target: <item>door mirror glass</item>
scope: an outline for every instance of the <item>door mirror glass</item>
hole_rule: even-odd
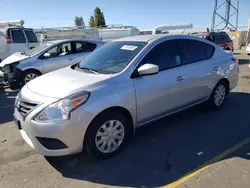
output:
[[[139,75],[146,75],[157,74],[159,71],[159,66],[152,64],[146,64],[142,65],[142,66],[138,68],[138,71]]]
[[[46,53],[45,52],[43,56],[46,58],[52,57],[51,56],[51,54],[47,52]]]

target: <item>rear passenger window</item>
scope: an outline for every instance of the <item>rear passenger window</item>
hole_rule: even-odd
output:
[[[205,48],[206,52],[206,55],[207,59],[211,58],[213,55],[214,51],[214,47],[213,47],[208,44],[206,44],[204,43]]]
[[[92,43],[86,42],[76,42],[76,53],[89,52],[91,52],[95,50],[96,46],[97,45]]]
[[[154,64],[159,66],[159,69],[162,70],[170,68],[175,67],[181,64],[180,52],[179,51],[178,46],[179,40],[168,40],[170,41],[166,41],[159,44],[150,51],[143,60],[142,59],[141,65],[148,63]]]
[[[37,43],[37,38],[33,31],[29,30],[25,30],[25,33],[29,43]]]
[[[26,43],[25,37],[23,31],[21,30],[11,30],[12,37],[13,43]]]
[[[224,35],[221,35],[222,41],[225,42],[230,42],[231,41],[230,37],[226,34],[222,34]]]
[[[189,64],[195,62],[201,61],[207,59],[207,56],[204,43],[199,41],[194,40],[190,40],[185,39],[181,40],[181,47],[183,63],[181,64]]]
[[[221,35],[215,34],[217,35],[213,35],[213,42],[217,44],[222,42],[222,38]]]

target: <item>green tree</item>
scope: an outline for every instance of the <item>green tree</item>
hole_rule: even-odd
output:
[[[74,20],[75,24],[75,26],[85,26],[85,24],[83,18],[84,17],[80,17],[76,16]]]
[[[94,9],[94,15],[95,27],[105,27],[106,25],[106,24],[103,12],[101,12],[101,9],[97,7]]]
[[[95,21],[94,16],[91,16],[89,22],[89,26],[91,27],[95,27]]]

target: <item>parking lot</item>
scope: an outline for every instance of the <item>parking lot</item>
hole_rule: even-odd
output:
[[[146,127],[140,128],[130,142],[119,155],[108,160],[101,161],[94,159],[86,154],[81,154],[64,157],[43,157],[37,153],[25,143],[14,123],[12,115],[14,102],[17,91],[13,91],[8,88],[0,88],[0,188],[25,187],[29,188],[44,187],[60,187],[64,188],[87,187],[159,187],[163,186],[170,187],[184,187],[188,188],[203,187],[241,187],[239,188],[250,187],[249,177],[250,179],[250,124],[249,116],[250,108],[250,68],[248,67],[249,59],[244,50],[240,50],[235,53],[240,61],[240,79],[237,88],[231,92],[224,106],[220,110],[214,111],[207,110],[204,105],[201,105],[156,122]]]

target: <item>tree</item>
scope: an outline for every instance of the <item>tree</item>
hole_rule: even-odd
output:
[[[80,17],[76,16],[74,20],[75,24],[75,26],[81,26],[85,27],[85,23],[84,22],[83,17]]]
[[[95,27],[95,21],[94,16],[91,16],[89,22],[89,26],[91,27]]]
[[[95,27],[105,27],[106,25],[106,24],[103,12],[101,12],[101,9],[97,7],[94,9],[94,15]]]

